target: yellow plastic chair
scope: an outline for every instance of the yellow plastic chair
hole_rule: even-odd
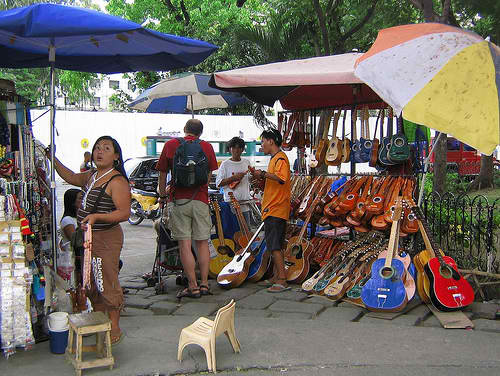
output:
[[[214,321],[204,317],[200,317],[191,325],[182,329],[179,340],[178,351],[178,360],[182,362],[182,353],[185,346],[189,344],[196,344],[200,346],[204,349],[206,355],[208,370],[216,373],[216,354],[215,350],[216,338],[223,333],[227,336],[232,346],[235,353],[240,353],[240,344],[235,334],[234,321],[235,303],[233,299],[231,302],[218,310]]]

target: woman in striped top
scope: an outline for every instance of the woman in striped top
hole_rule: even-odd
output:
[[[76,173],[67,168],[56,158],[54,158],[56,172],[68,183],[82,188],[84,193],[81,206],[78,210],[77,215],[78,225],[86,228],[87,223],[92,226],[92,266],[91,289],[88,294],[95,311],[108,312],[112,325],[111,335],[113,343],[118,343],[123,336],[119,326],[120,311],[123,307],[123,294],[118,280],[119,262],[120,255],[123,244],[123,233],[119,223],[128,220],[130,213],[130,187],[123,166],[123,161],[121,149],[117,141],[109,136],[101,136],[95,143],[92,150],[92,169],[81,173]]]

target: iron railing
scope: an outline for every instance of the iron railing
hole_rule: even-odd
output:
[[[495,273],[500,273],[500,198],[492,201],[481,195],[471,197],[465,194],[457,196],[451,193],[446,193],[442,196],[434,192],[423,198],[422,208],[436,243],[441,246],[445,253],[455,259],[459,267],[466,269],[478,268],[480,270]]]

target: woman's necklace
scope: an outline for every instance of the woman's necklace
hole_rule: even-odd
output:
[[[83,200],[83,207],[86,211],[87,207],[87,199],[90,192],[93,188],[96,182],[113,171],[115,169],[113,168],[112,168],[106,172],[98,178],[97,177],[98,172],[97,172],[93,175],[92,180],[87,190],[84,195]]]

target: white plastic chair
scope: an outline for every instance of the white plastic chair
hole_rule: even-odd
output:
[[[240,344],[235,334],[234,321],[235,303],[233,299],[231,302],[218,310],[214,321],[204,317],[200,317],[191,325],[182,329],[179,339],[178,352],[178,360],[182,362],[182,353],[185,346],[189,344],[196,344],[200,346],[204,349],[206,355],[208,370],[216,373],[216,354],[215,350],[216,338],[223,333],[227,336],[232,346],[235,353],[240,353]]]

